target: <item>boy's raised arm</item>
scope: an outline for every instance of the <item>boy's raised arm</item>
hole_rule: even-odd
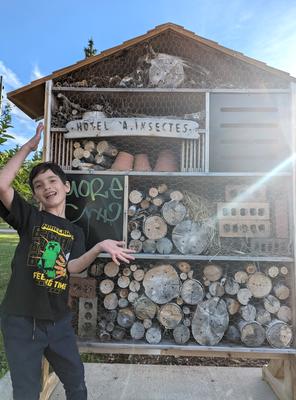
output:
[[[20,148],[20,149],[7,163],[0,171],[0,200],[9,211],[10,209],[14,194],[14,191],[11,185],[18,172],[22,165],[24,161],[31,151],[35,151],[37,148],[41,138],[41,133],[44,128],[42,123],[39,123],[36,129],[36,132],[34,136]]]

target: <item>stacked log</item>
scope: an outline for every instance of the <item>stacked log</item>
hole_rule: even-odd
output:
[[[267,344],[273,347],[282,348],[290,346],[292,341],[291,318],[292,313],[286,291],[289,287],[283,276],[272,271],[280,270],[283,266],[272,265],[273,269],[267,264],[260,268],[249,268],[250,263],[232,266],[215,263],[202,264],[197,266],[185,261],[169,263],[148,264],[144,262],[118,266],[111,261],[105,264],[103,271],[97,278],[97,289],[99,301],[97,336],[101,341],[112,340],[121,340],[129,337],[134,340],[144,340],[151,344],[160,343],[164,337],[169,337],[178,344],[184,344],[191,340],[201,345],[216,345],[223,340],[250,347],[258,347]]]
[[[129,248],[133,249],[137,252],[168,254],[174,253],[189,254],[200,254],[205,251],[209,244],[210,238],[209,228],[205,221],[201,222],[197,222],[191,219],[190,215],[190,211],[184,202],[184,196],[182,192],[178,190],[170,190],[166,184],[162,183],[157,186],[148,187],[146,191],[135,189],[129,193],[129,205],[128,214],[129,218],[128,227],[130,241],[129,242]]]
[[[115,158],[118,153],[118,149],[113,145],[109,142],[105,140],[96,143],[92,140],[84,140],[81,142],[76,141],[72,144],[74,148],[73,153],[72,167],[75,169],[85,170],[83,169],[104,170],[109,169],[113,163]]]

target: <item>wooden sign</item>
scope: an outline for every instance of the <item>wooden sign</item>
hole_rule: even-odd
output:
[[[130,136],[150,136],[189,139],[195,139],[199,138],[198,130],[199,126],[197,122],[189,120],[177,119],[170,119],[158,117],[142,118],[115,118],[93,117],[93,118],[89,117],[79,120],[69,121],[66,126],[69,132],[65,134],[65,138],[70,139],[92,137]]]
[[[123,228],[123,208],[124,186],[124,176],[106,175],[102,176],[85,174],[68,174],[67,178],[71,184],[71,188],[66,200],[66,217],[71,221],[78,224],[84,230],[86,242],[86,248],[89,249],[97,243],[105,239],[122,240]]]

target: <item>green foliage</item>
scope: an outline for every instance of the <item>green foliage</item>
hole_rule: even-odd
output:
[[[92,38],[92,36],[88,41],[88,46],[84,48],[85,58],[87,58],[93,56],[97,53],[97,49],[94,48],[94,42]]]
[[[14,137],[6,133],[8,129],[12,127],[11,122],[11,110],[9,104],[6,104],[4,108],[4,110],[1,114],[0,119],[0,145],[4,144],[7,140],[12,138]]]
[[[36,151],[33,155],[32,159],[29,159],[24,162],[17,175],[13,182],[13,188],[19,192],[21,196],[30,202],[33,202],[33,198],[31,190],[28,182],[29,180],[29,175],[32,168],[41,161],[42,156],[42,152]],[[13,149],[7,150],[0,153],[0,169],[4,167],[7,163],[10,158],[20,149],[18,145]]]
[[[0,261],[0,303],[4,296],[11,272],[11,260],[13,256],[16,247],[18,243],[19,239],[18,235],[14,234],[0,234],[0,252],[1,256]],[[0,335],[0,378],[2,378],[8,370],[8,366],[5,354],[3,342],[1,333]]]

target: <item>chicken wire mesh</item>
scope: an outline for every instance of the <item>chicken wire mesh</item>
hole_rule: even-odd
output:
[[[272,319],[279,318],[285,326],[291,322],[291,296],[287,293],[284,299],[280,300],[275,297],[276,289],[263,297],[257,294],[251,297],[246,306],[238,294],[239,290],[248,290],[248,279],[256,273],[258,277],[264,277],[274,289],[279,282],[286,288],[290,288],[289,280],[291,271],[289,264],[260,262],[253,263],[241,262],[221,262],[212,265],[215,270],[219,272],[215,280],[209,281],[209,276],[206,270],[209,266],[206,262],[194,261],[189,262],[138,260],[132,265],[122,264],[112,277],[106,270],[107,262],[99,262],[88,268],[88,275],[96,281],[96,296],[92,299],[84,299],[72,298],[72,306],[74,313],[74,326],[78,336],[87,337],[103,342],[125,342],[159,344],[180,344],[184,345],[205,344],[199,342],[200,338],[194,331],[195,322],[194,318],[198,304],[202,302],[210,301],[215,295],[219,297],[219,301],[225,302],[227,309],[227,326],[220,340],[216,338],[217,344],[227,345],[231,344],[253,346],[250,342],[243,342],[239,326],[241,321],[252,323],[257,320],[265,331]],[[166,302],[162,299],[163,295],[161,283],[153,282],[154,291],[150,293],[149,288],[149,282],[153,275],[153,270],[157,274],[164,274],[162,278],[169,285],[170,277],[166,275],[167,270],[176,275],[178,286],[173,291],[173,298]],[[93,309],[97,312],[96,318],[89,319],[88,312],[80,313],[81,305],[86,301],[94,305]],[[199,300],[195,297],[198,293],[194,292],[188,297],[185,287],[190,283],[196,283],[201,291]],[[149,334],[149,327],[157,327],[159,334],[157,343]],[[188,327],[186,339],[178,334],[179,325]],[[227,330],[234,325],[239,334],[234,337]],[[264,335],[261,346],[270,346]],[[107,281],[111,288],[106,292],[106,286],[101,283]],[[270,270],[277,271],[278,275],[270,277]],[[105,300],[111,297],[115,300],[111,303]],[[126,283],[123,288],[122,277],[125,277]],[[219,293],[214,293],[218,283]],[[215,317],[213,308],[212,312],[213,324]],[[137,277],[136,291],[134,283]],[[280,271],[286,271],[284,276]],[[218,328],[213,326],[213,332]],[[134,328],[141,328],[140,332]]]
[[[171,31],[166,31],[146,41],[118,51],[114,54],[107,57],[100,61],[96,62],[58,78],[54,82],[55,85],[62,86],[73,86],[106,87],[119,86],[122,79],[126,76],[131,75],[138,69],[143,67],[149,58],[154,55],[149,54],[149,48],[152,48],[154,53],[165,53],[183,58],[189,67],[185,68],[187,75],[186,81],[182,84],[185,87],[208,88],[226,87],[231,88],[284,88],[288,87],[288,82],[283,79],[260,68],[242,61],[235,57],[226,54],[190,39]],[[143,86],[147,86],[147,82],[144,75],[140,81]]]
[[[250,194],[250,190],[260,187],[260,178],[240,177],[165,177],[142,177],[130,176],[129,181],[129,194],[134,190],[141,192],[144,199],[149,196],[149,188],[157,187],[165,183],[167,187],[167,192],[180,191],[185,197],[180,202],[186,205],[187,213],[184,220],[188,219],[203,223],[202,219],[194,216],[199,214],[199,206],[206,210],[206,219],[211,228],[207,246],[202,253],[211,256],[245,255],[254,256],[292,256],[292,228],[290,224],[291,208],[291,192],[289,188],[289,177],[275,177],[263,185],[266,189],[266,198],[262,204],[254,199],[254,195]],[[269,216],[265,218],[255,216],[243,219],[242,215],[233,216],[231,224],[235,225],[249,223],[252,231],[254,225],[268,224],[270,228],[267,237],[261,236],[259,231],[250,232],[243,230],[240,235],[231,232],[225,237],[219,233],[219,227],[224,225],[225,221],[217,216],[217,203],[222,203],[233,209],[245,210],[246,205],[252,209],[261,211],[267,204],[269,208]],[[141,209],[141,204],[134,204],[130,200],[129,207],[137,207],[131,211],[130,222],[134,219],[140,221],[140,228],[143,232],[144,221],[150,214],[150,209],[153,215],[163,215],[163,203],[157,208],[153,207],[146,210]],[[239,196],[226,203],[225,197],[226,189],[228,185],[235,186],[244,186],[245,193],[241,192]],[[168,225],[167,236],[171,241],[175,226]],[[180,254],[180,250],[174,246],[172,250],[172,254]],[[171,201],[170,197],[166,196],[164,201]],[[255,203],[258,209],[253,208]]]

